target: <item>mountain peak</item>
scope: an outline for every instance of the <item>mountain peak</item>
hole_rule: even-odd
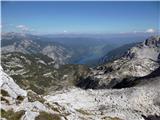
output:
[[[154,46],[158,47],[160,44],[160,36],[152,36],[144,41],[144,45],[149,46]]]
[[[156,61],[158,60],[158,58],[160,51],[160,37],[158,36],[151,36],[142,43],[137,45],[138,46],[133,47],[128,51],[127,52],[124,56],[124,58],[135,59],[150,59]]]

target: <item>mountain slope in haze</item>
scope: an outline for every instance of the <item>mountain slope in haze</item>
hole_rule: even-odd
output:
[[[46,55],[51,58],[53,59],[54,65],[57,69],[59,66],[59,65],[66,64],[68,60],[71,56],[72,53],[68,51],[69,50],[62,45],[58,43],[54,42],[48,42],[44,40],[48,38],[41,37],[43,38],[41,38],[37,36],[25,34],[16,33],[10,32],[12,33],[8,33],[2,34],[2,38],[1,42],[2,50],[1,48],[2,53],[15,52],[19,52],[27,54],[32,54],[32,53],[36,54],[40,53],[41,54]]]
[[[86,61],[89,61],[96,58],[96,59],[99,58],[104,55],[103,50],[102,50],[104,45],[109,44],[111,44],[106,41],[92,38],[80,38],[82,37],[74,38],[63,37],[55,38],[51,38],[43,36],[36,36],[36,35],[17,33],[12,32],[8,33],[3,33],[2,36],[2,53],[13,52],[21,52],[27,54],[33,54],[40,53],[47,56],[52,58],[55,66],[57,69],[60,65],[69,64],[67,63],[74,64],[88,64],[90,63]],[[114,44],[113,44],[108,47],[108,51],[114,48],[115,47]]]
[[[108,46],[107,51],[105,51],[105,52],[109,52],[108,51],[111,50],[117,46],[113,43],[111,43],[106,40],[96,38],[88,37],[83,37],[83,35],[80,37],[60,37],[62,36],[56,37],[50,37],[53,41],[58,42],[71,49],[72,49],[72,50],[74,54],[72,57],[72,58],[70,62],[72,64],[85,64],[89,65],[89,63],[88,61],[92,60],[97,59],[104,55],[104,53],[104,49],[103,51],[104,46]]]
[[[126,44],[117,48],[114,49],[110,51],[100,59],[100,63],[103,64],[108,62],[111,61],[115,60],[123,56],[125,53],[126,52],[131,48],[137,45],[139,43],[129,43],[131,44]]]
[[[47,35],[47,37],[52,38],[53,41],[58,42],[72,49],[72,50],[75,54],[72,56],[70,64],[84,64],[92,67],[97,65],[98,63],[99,65],[99,59],[106,55],[108,52],[123,45],[128,43],[139,42],[148,37],[146,36],[148,35],[142,36],[144,35],[137,35],[139,36],[133,35],[128,35],[124,36],[119,34],[120,35],[114,35],[96,34],[87,34],[89,35],[83,34],[61,34],[57,35]]]
[[[122,79],[133,77],[141,77],[145,76],[149,74],[153,71],[159,67],[160,45],[160,38],[158,37],[151,37],[147,39],[143,42],[144,43],[139,44],[134,47],[133,47],[128,51],[120,58],[111,62],[101,65],[92,70],[92,72],[87,79],[82,79],[80,83],[77,85],[83,88],[111,88],[122,81],[124,80]]]
[[[135,35],[123,37],[119,35],[121,37],[109,36],[101,34],[97,35],[94,34],[88,35],[83,34],[79,35],[73,35],[67,34],[65,35],[48,35],[49,38],[52,38],[53,41],[58,42],[62,44],[71,48],[76,53],[72,60],[73,63],[78,64],[83,64],[90,65],[90,61],[91,62],[95,65],[98,64],[98,59],[99,59],[107,53],[112,50],[125,44],[135,42],[139,42],[146,38],[145,36],[135,36]]]
[[[34,53],[34,54],[39,53],[41,53],[48,56],[52,58],[55,63],[55,67],[57,68],[61,65],[68,64],[82,64],[87,65],[92,67],[97,65],[98,63],[99,65],[99,59],[107,53],[112,50],[118,47],[127,43],[132,43],[132,41],[139,41],[143,39],[141,38],[145,38],[141,36],[127,37],[129,36],[124,37],[120,37],[120,38],[112,36],[108,37],[107,36],[103,37],[103,35],[93,35],[85,36],[84,34],[76,36],[68,35],[62,36],[64,35],[55,35],[51,36],[47,35],[38,35],[26,34],[10,32],[11,33],[2,33],[2,53],[11,52],[20,52],[29,54]]]

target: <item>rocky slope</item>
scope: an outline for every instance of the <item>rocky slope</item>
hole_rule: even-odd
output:
[[[61,108],[55,104],[53,105],[52,103],[52,106],[43,99],[42,96],[38,95],[32,91],[30,90],[26,91],[22,89],[15,83],[11,77],[10,77],[5,73],[4,72],[2,68],[0,68],[0,72],[1,80],[0,78],[1,96],[1,104],[0,108],[1,112],[1,120],[43,120],[50,120],[48,119],[55,120],[61,120],[65,119],[64,114],[63,116],[60,112]]]
[[[92,72],[87,79],[82,79],[77,85],[83,88],[111,88],[115,86],[121,82],[125,79],[131,78],[134,77],[141,77],[145,76],[149,74],[153,71],[158,68],[160,64],[159,63],[160,57],[159,59],[160,53],[160,38],[158,37],[150,37],[142,43],[132,48],[127,52],[120,58],[111,62],[104,64],[92,70]]]
[[[139,84],[135,87],[123,89],[113,90],[115,89],[109,90],[105,89],[101,90],[84,90],[76,88],[68,89],[68,90],[55,93],[50,93],[50,95],[46,96],[45,99],[50,102],[54,101],[58,102],[61,106],[63,106],[73,112],[74,113],[66,117],[70,119],[70,120],[75,119],[79,120],[83,119],[90,120],[108,120],[107,117],[113,118],[117,120],[147,120],[148,115],[149,116],[153,116],[153,118],[158,118],[152,120],[159,120],[160,118],[160,106],[160,77],[158,76],[156,77],[147,79],[143,79],[143,81],[149,81],[144,84]]]
[[[160,84],[159,69],[148,76],[140,79],[144,82],[141,82],[134,87],[122,89],[116,89],[118,90],[112,89],[95,90],[89,89],[90,90],[85,90],[78,88],[73,87],[55,92],[51,91],[45,96],[38,95],[30,90],[24,90],[19,87],[16,83],[14,83],[13,79],[3,72],[2,67],[0,70],[1,79],[0,83],[1,87],[1,107],[0,105],[2,119],[5,118],[8,120],[51,120],[150,120],[152,117],[152,120],[160,120]]]
[[[25,54],[18,52],[13,52],[9,53],[6,53],[2,54],[1,59],[2,66],[5,72],[13,78],[18,85],[24,89],[30,89],[39,94],[43,94],[51,90],[57,90],[62,89],[65,87],[74,86],[81,77],[85,76],[89,73],[90,69],[84,66],[80,65],[64,65],[62,66],[58,69],[55,68],[52,59],[45,55],[41,54]]]

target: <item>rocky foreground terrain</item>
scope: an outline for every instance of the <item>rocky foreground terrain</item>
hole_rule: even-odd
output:
[[[58,104],[57,106],[56,103],[54,108],[53,103],[51,107],[49,103],[45,103],[45,101],[42,96],[38,95],[32,91],[30,90],[27,91],[20,88],[14,81],[14,80],[5,73],[4,74],[2,67],[0,70],[1,79],[0,83],[1,89],[1,119],[6,120],[6,119],[9,120],[35,120],[33,119],[39,120],[43,120],[43,118],[47,120],[52,120],[50,119],[56,120],[60,120],[62,117],[59,112],[60,109],[56,108],[56,105],[58,108]]]
[[[25,120],[59,120],[63,119],[70,120],[144,120],[148,118],[146,117],[153,116],[154,120],[158,120],[160,115],[160,77],[159,72],[160,74],[159,68],[153,76],[142,79],[140,83],[134,87],[130,88],[109,90],[108,89],[98,90],[91,90],[93,89],[85,90],[73,87],[61,91],[51,92],[45,96],[41,96],[30,90],[23,90],[14,82],[12,78],[7,75],[1,68],[0,72],[1,78],[1,114],[2,118],[5,118],[9,120],[16,120],[20,119]]]
[[[132,48],[128,51],[120,58],[111,62],[104,64],[93,69],[90,69],[83,66],[67,65],[59,69],[52,68],[48,68],[50,62],[42,59],[44,58],[36,57],[43,61],[40,62],[36,59],[19,53],[13,54],[10,53],[2,56],[2,67],[0,70],[1,82],[1,119],[14,120],[88,120],[160,120],[160,68],[159,64],[160,46],[160,37],[152,37]],[[51,86],[45,86],[38,84],[39,80],[43,75],[44,80],[47,76],[51,79],[46,83],[51,83]],[[46,91],[40,94],[30,87],[25,87],[33,84],[38,87],[40,86]],[[29,68],[34,64],[37,70],[44,70],[39,78],[35,77],[37,72]],[[53,89],[58,85],[52,84],[52,80],[57,82],[62,86],[62,89]],[[13,76],[17,75],[25,78],[18,79]],[[31,66],[24,62],[23,59],[27,59]],[[13,60],[15,65],[15,66],[12,66],[11,61],[6,60]],[[31,75],[34,82],[29,79],[28,75]],[[14,67],[18,66],[18,70]],[[13,56],[18,54],[18,57]],[[10,76],[14,77],[13,80]],[[41,82],[42,85],[45,81]]]
[[[3,72],[2,67],[0,72],[1,78],[1,117],[10,120],[19,120],[17,119],[26,120],[64,120],[123,120],[150,120],[149,117],[155,118],[151,120],[160,120],[160,110],[160,79],[159,75],[160,71],[157,71],[154,77],[145,78],[136,86],[131,88],[108,90],[109,89],[97,90],[91,90],[93,89],[85,90],[73,87],[61,91],[51,92],[45,96],[41,96],[30,90],[24,90],[19,87],[13,80],[13,79]]]

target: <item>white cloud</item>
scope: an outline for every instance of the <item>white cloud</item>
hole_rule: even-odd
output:
[[[27,26],[23,25],[17,25],[16,28],[18,28],[20,30],[25,31],[29,31],[29,28]]]
[[[140,31],[135,31],[137,30],[133,31],[134,34],[135,32],[135,34],[139,32]]]
[[[150,28],[151,29],[147,29],[146,32],[149,33],[154,33],[156,31],[154,29]]]
[[[62,32],[67,33],[67,31],[65,30]]]

